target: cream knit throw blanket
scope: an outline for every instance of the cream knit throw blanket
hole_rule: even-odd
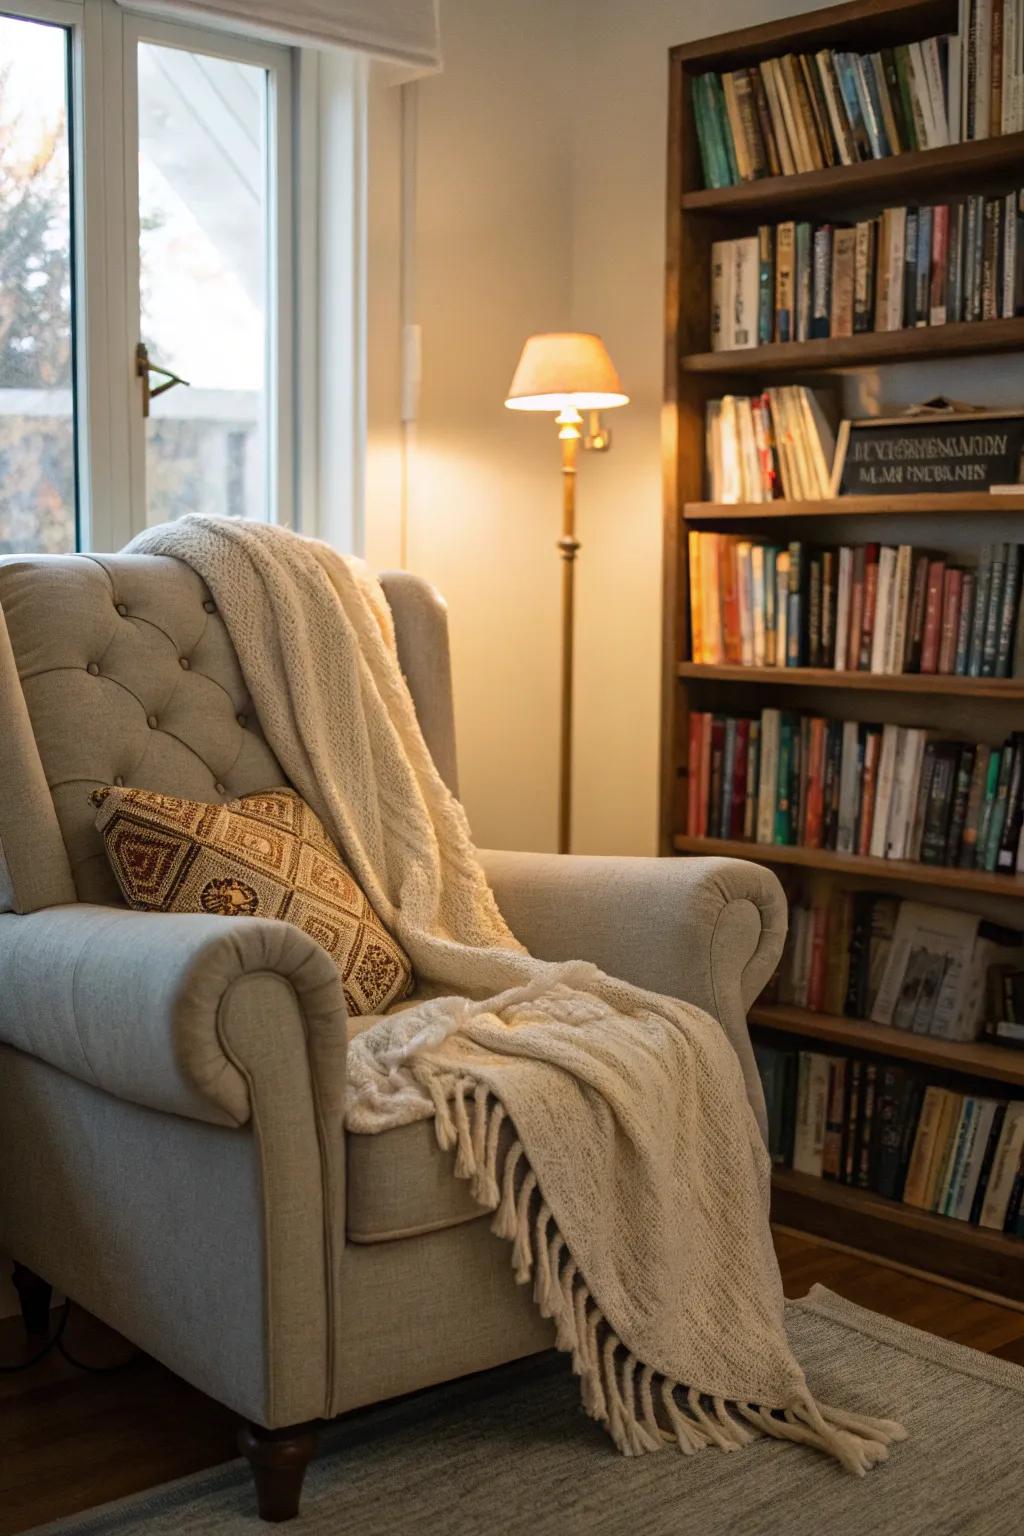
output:
[[[710,1447],[733,1451],[763,1434],[825,1450],[853,1472],[864,1473],[904,1433],[898,1425],[815,1403],[785,1335],[781,1283],[768,1226],[769,1164],[733,1051],[718,1023],[695,1008],[607,977],[588,963],[554,964],[531,958],[503,922],[476,855],[463,812],[434,768],[397,662],[388,604],[364,568],[313,542],[267,525],[191,516],[136,537],[128,550],[177,556],[207,583],[232,638],[264,732],[291,783],[323,819],[375,910],[407,949],[420,982],[435,996],[373,1024],[350,1046],[347,1124],[355,1132],[375,1132],[434,1115],[437,1138],[502,1237],[511,1240],[515,1277],[528,1284],[581,1380],[582,1402],[628,1456],[676,1444],[686,1455]],[[508,1118],[514,1136],[499,1168],[500,1127]]]

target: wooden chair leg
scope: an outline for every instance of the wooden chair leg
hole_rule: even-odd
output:
[[[12,1282],[19,1296],[21,1314],[26,1332],[30,1338],[46,1338],[49,1334],[52,1297],[52,1286],[27,1267],[13,1262]]]
[[[317,1434],[315,1425],[307,1424],[272,1430],[250,1423],[244,1423],[239,1427],[238,1442],[240,1453],[250,1462],[256,1487],[259,1516],[263,1521],[284,1522],[297,1516],[305,1471],[316,1450]]]

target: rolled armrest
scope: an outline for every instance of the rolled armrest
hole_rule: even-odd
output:
[[[588,958],[606,972],[649,989],[695,1004],[720,1021],[739,1057],[753,1108],[764,1126],[764,1100],[746,1026],[746,1012],[766,984],[781,956],[787,925],[787,906],[778,878],[761,865],[730,858],[619,858],[486,851],[481,856],[500,908],[513,932],[534,955],[547,959]]]
[[[282,1050],[292,1051],[296,1016],[303,1032],[322,1109],[334,1120],[344,1093],[346,1011],[338,971],[322,948],[292,924],[268,919],[149,913],[78,903],[25,914],[0,915],[0,1041],[37,1057],[86,1082],[141,1105],[215,1123],[241,1125],[251,1117],[252,1022],[258,1020],[261,1037],[272,1035],[281,1020]],[[274,1051],[272,1039],[260,1038],[259,1055]]]

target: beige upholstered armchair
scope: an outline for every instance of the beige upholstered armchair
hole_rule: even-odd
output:
[[[225,628],[199,577],[173,559],[124,556],[0,559],[0,1248],[14,1257],[28,1314],[57,1287],[244,1419],[240,1444],[255,1468],[261,1515],[280,1520],[295,1514],[316,1420],[549,1347],[552,1330],[513,1279],[507,1250],[439,1152],[430,1122],[363,1137],[342,1130],[347,1014],[334,964],[307,935],[281,921],[138,913],[122,906],[95,829],[89,791],[111,781],[212,801],[280,785],[284,777],[262,733]],[[484,856],[500,905],[518,937],[544,958],[584,957],[623,977],[702,1006],[727,1033],[741,1059],[754,1104],[764,1113],[744,1018],[781,952],[786,912],[777,881],[759,866],[727,859],[647,860],[495,853]],[[421,725],[441,772],[455,789],[455,755],[445,608],[433,589],[407,574],[383,578]]]

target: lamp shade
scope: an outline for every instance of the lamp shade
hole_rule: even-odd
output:
[[[505,403],[509,409],[532,411],[560,411],[568,407],[578,410],[600,410],[627,404],[629,397],[624,393],[616,370],[601,338],[593,333],[544,333],[529,337],[523,348]]]

